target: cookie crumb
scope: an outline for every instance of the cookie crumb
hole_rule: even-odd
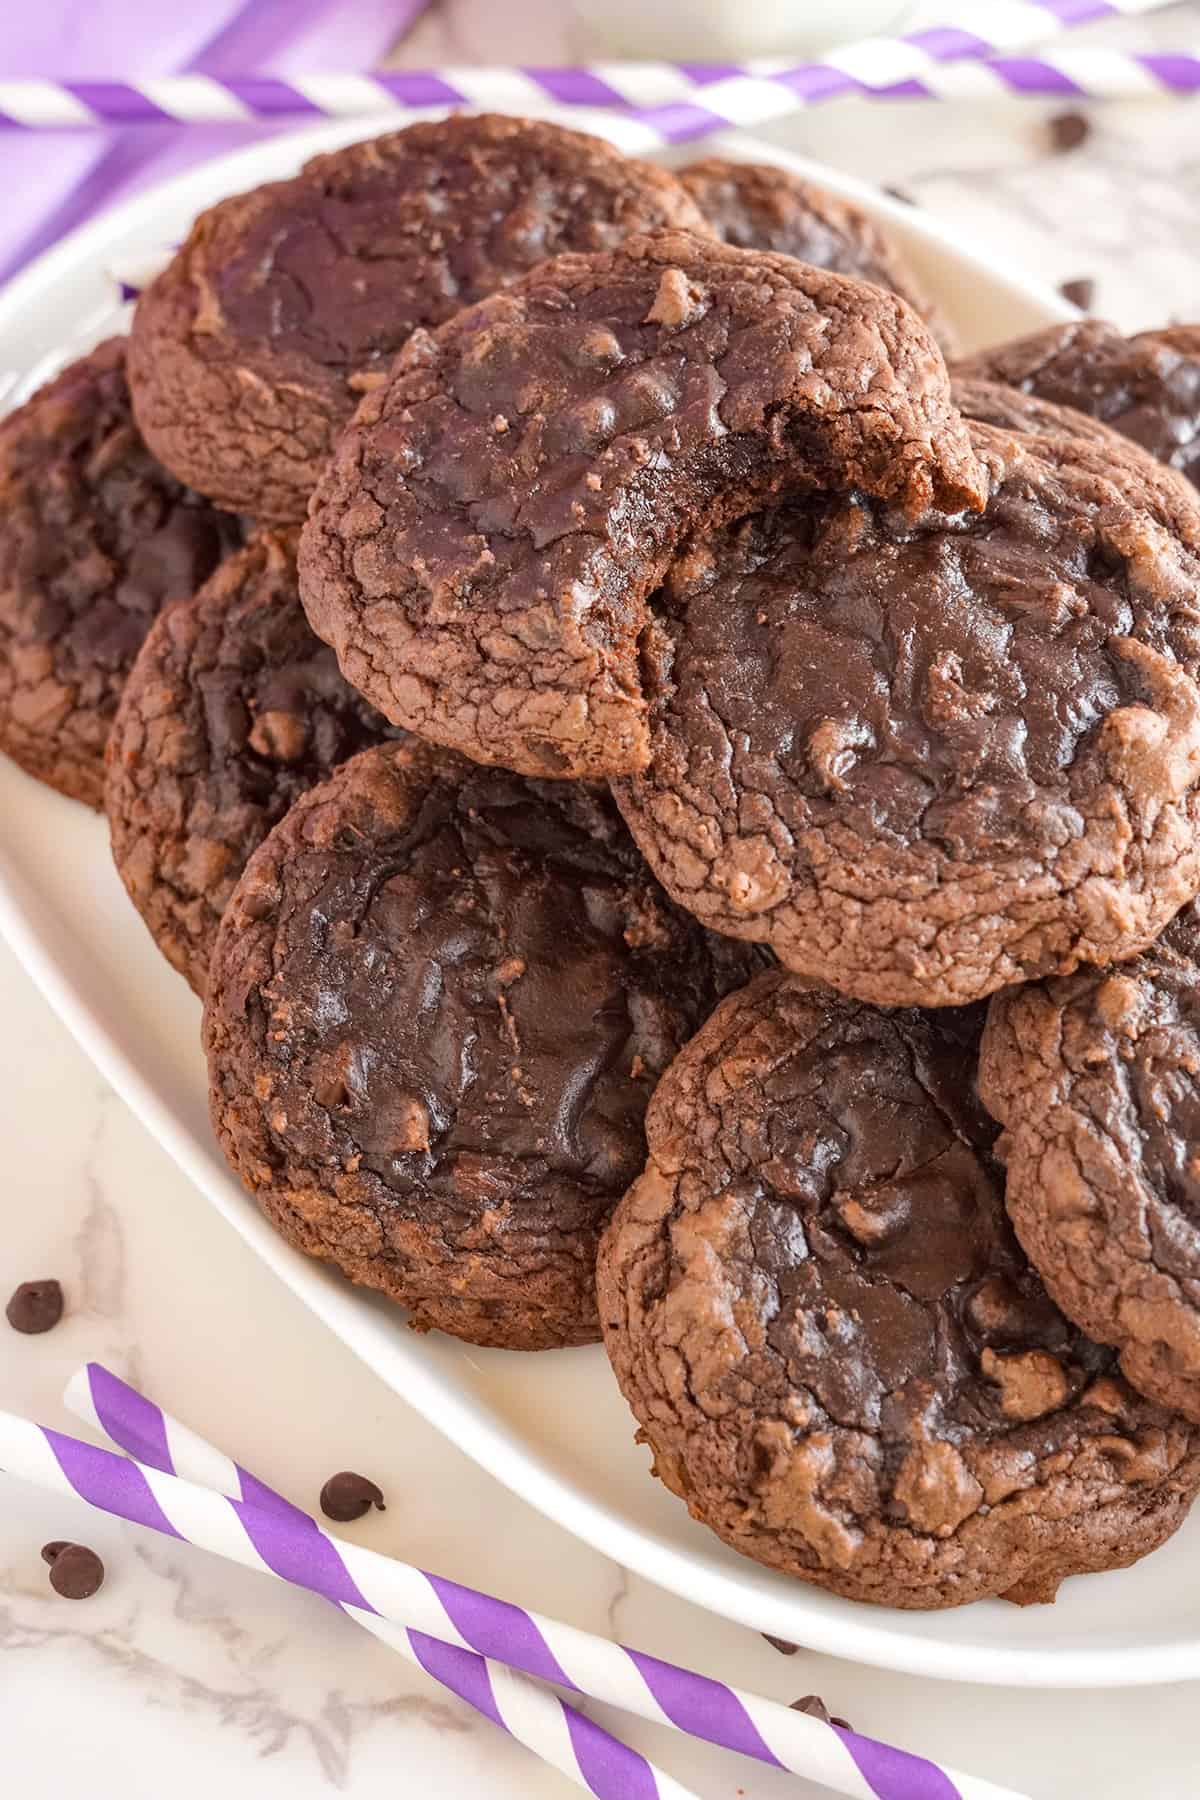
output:
[[[1057,152],[1067,152],[1081,146],[1091,136],[1092,128],[1088,117],[1076,110],[1052,116],[1048,122],[1048,131],[1052,148]]]
[[[823,1722],[845,1730],[852,1729],[847,1720],[839,1716],[831,1715],[823,1699],[819,1695],[809,1694],[790,1704],[789,1710],[795,1710],[816,1718]]]
[[[1064,281],[1059,284],[1059,291],[1065,299],[1083,311],[1088,312],[1093,308],[1096,290],[1096,281],[1090,277],[1081,277]]]
[[[767,1643],[784,1656],[793,1656],[800,1650],[798,1644],[764,1633],[761,1634]]]

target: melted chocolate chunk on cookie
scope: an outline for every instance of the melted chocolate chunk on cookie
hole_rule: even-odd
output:
[[[944,348],[951,338],[897,244],[861,208],[777,166],[708,158],[679,170],[679,178],[721,241],[745,249],[770,251],[861,279],[899,294],[931,323]]]
[[[929,514],[915,521],[861,497],[788,503],[695,539],[651,604],[654,623],[642,641],[642,678],[651,697],[649,771],[613,784],[620,806],[660,881],[711,928],[770,944],[786,965],[876,1004],[964,1004],[1012,982],[1130,956],[1149,942],[1200,883],[1200,516],[1189,489],[1134,448],[1088,421],[1069,438],[971,425],[972,441],[991,474],[991,497],[984,513]]]
[[[151,629],[125,688],[110,739],[105,800],[115,862],[126,888],[163,953],[202,996],[220,917],[250,855],[295,800],[353,754],[402,730],[389,725],[341,676],[333,652],[312,634],[299,603],[293,533],[261,532],[224,563],[191,603],[167,609]]]
[[[650,1162],[615,1214],[602,1242],[597,1283],[605,1340],[617,1377],[653,1451],[656,1473],[726,1542],[755,1559],[850,1598],[912,1608],[946,1607],[997,1594],[1021,1602],[1050,1599],[1065,1576],[1127,1565],[1157,1546],[1179,1525],[1200,1483],[1200,1432],[1123,1383],[1111,1352],[1086,1339],[1054,1306],[1008,1226],[993,1126],[972,1093],[981,1010],[880,1012],[771,971],[725,1002],[666,1073],[646,1117]]]
[[[166,602],[191,595],[243,536],[239,522],[180,485],[150,454],[133,421],[126,379],[126,341],[113,338],[74,363],[0,423],[0,747],[29,773],[65,794],[95,807],[101,805],[104,747],[124,681],[146,634]]]
[[[1147,953],[1110,971],[1091,970],[997,995],[991,1006],[980,1071],[981,1097],[1006,1128],[1002,1146],[1008,1167],[1007,1205],[1018,1234],[1059,1306],[1094,1336],[1119,1348],[1123,1372],[1137,1389],[1200,1422],[1200,910],[1187,906]]]
[[[599,139],[540,121],[465,115],[413,126],[315,158],[296,176],[223,201],[200,216],[182,248],[137,304],[131,366],[139,423],[162,460],[205,493],[267,521],[300,522],[319,471],[363,391],[384,378],[392,358],[415,328],[434,326],[560,251],[610,249],[632,233],[669,225],[705,232],[704,219],[669,172],[624,156]]]
[[[957,366],[960,372],[1000,382],[1086,414],[1105,423],[1196,483],[1200,485],[1200,325],[1183,324],[1126,338],[1111,325],[1097,320],[1080,320],[1047,328],[1022,339],[981,353]]]
[[[906,507],[981,505],[986,482],[951,400],[944,364],[925,327],[899,300],[877,288],[779,256],[746,252],[677,232],[636,239],[612,254],[565,256],[405,348],[386,384],[366,398],[316,491],[300,549],[301,598],[317,633],[335,646],[345,674],[389,717],[425,737],[528,775],[592,777],[643,768],[650,754],[641,655],[650,595],[688,532],[712,532],[779,489],[863,490]]]
[[[644,1160],[643,1113],[658,1076],[723,993],[749,978],[755,955],[699,929],[654,883],[603,790],[524,781],[410,742],[367,750],[298,802],[252,858],[225,913],[211,967],[205,1021],[214,1126],[232,1165],[286,1238],[411,1308],[412,1321],[478,1342],[533,1349],[590,1341],[596,1336],[594,1250],[603,1221]]]

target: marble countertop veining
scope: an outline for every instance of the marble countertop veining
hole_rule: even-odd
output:
[[[1114,1692],[1043,1693],[926,1683],[800,1652],[787,1660],[751,1632],[700,1613],[577,1543],[499,1486],[397,1399],[278,1284],[165,1158],[73,1044],[7,950],[0,950],[0,1139],[4,1144],[5,1227],[0,1239],[0,1290],[32,1276],[59,1275],[69,1293],[69,1318],[46,1338],[0,1334],[0,1401],[69,1428],[59,1400],[64,1377],[89,1354],[150,1383],[184,1417],[308,1505],[334,1468],[360,1468],[384,1485],[389,1507],[349,1533],[575,1621],[787,1700],[815,1690],[855,1724],[1030,1792],[1035,1800],[1181,1800],[1195,1793],[1200,1754],[1196,1685]],[[559,1800],[571,1787],[319,1601],[0,1478],[0,1738],[5,1786],[24,1800],[152,1800],[199,1800],[217,1790],[264,1800],[323,1800],[391,1793],[441,1800]],[[1200,109],[1134,102],[1097,111],[1089,142],[1069,155],[1048,155],[1044,104],[874,106],[856,101],[774,128],[771,136],[857,173],[886,180],[1047,280],[1094,276],[1098,308],[1129,328],[1200,314]],[[458,0],[421,23],[397,60],[564,59],[581,48],[551,0],[529,0],[506,19],[498,51],[496,0]],[[618,1725],[708,1800],[806,1800],[816,1789],[624,1719]],[[71,1606],[49,1592],[38,1546],[59,1536],[78,1536],[102,1551],[109,1577],[94,1600]],[[1106,30],[1101,40],[1181,45],[1200,38],[1200,4]]]

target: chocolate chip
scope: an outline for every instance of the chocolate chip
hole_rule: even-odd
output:
[[[809,1694],[792,1703],[789,1709],[798,1711],[840,1728],[848,1730],[852,1729],[846,1719],[831,1715],[823,1699],[819,1695]]]
[[[770,1645],[783,1655],[790,1656],[797,1653],[799,1646],[789,1641],[765,1633],[761,1634]]]
[[[378,1486],[359,1474],[349,1471],[341,1471],[330,1477],[321,1489],[320,1506],[327,1517],[337,1522],[350,1522],[360,1519],[374,1506],[380,1511],[385,1510],[384,1496]]]
[[[13,1329],[24,1334],[39,1334],[52,1329],[61,1319],[64,1308],[64,1298],[60,1283],[52,1278],[21,1283],[13,1293],[6,1307],[6,1318]]]
[[[1085,142],[1092,132],[1089,119],[1082,113],[1073,111],[1055,115],[1048,122],[1048,129],[1053,150],[1064,152],[1077,148]]]
[[[78,1544],[55,1540],[42,1547],[41,1556],[50,1566],[49,1579],[52,1587],[61,1597],[73,1600],[87,1599],[98,1591],[104,1581],[104,1566],[99,1556],[89,1548]]]
[[[1064,281],[1059,286],[1059,290],[1063,297],[1084,311],[1091,311],[1095,297],[1096,285],[1094,278],[1084,277]]]

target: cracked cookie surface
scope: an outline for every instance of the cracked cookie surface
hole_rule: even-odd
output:
[[[720,240],[740,248],[774,252],[863,280],[900,294],[929,322],[944,348],[952,341],[948,328],[933,308],[898,245],[881,226],[856,205],[775,165],[706,158],[676,171],[679,178]]]
[[[1147,953],[1111,971],[1092,970],[997,995],[991,1003],[980,1068],[980,1097],[1005,1128],[1001,1145],[1008,1169],[1007,1206],[1018,1235],[1058,1303],[1092,1335],[1119,1348],[1122,1370],[1136,1388],[1200,1421],[1200,915],[1194,905],[1184,909]]]
[[[94,808],[101,805],[105,744],[122,687],[144,637],[166,602],[191,595],[242,537],[241,523],[186,489],[151,455],[134,425],[127,383],[125,339],[111,339],[74,362],[0,423],[0,748],[31,775]]]
[[[313,634],[300,607],[295,568],[295,534],[282,530],[257,533],[239,553],[229,556],[191,602],[167,609],[151,629],[124,689],[108,744],[105,801],[115,863],[129,894],[164,955],[202,996],[220,918],[248,858],[296,799],[352,755],[386,737],[402,736],[342,678],[332,651]]]
[[[660,881],[711,928],[769,943],[786,965],[876,1004],[962,1005],[1010,983],[1135,955],[1200,887],[1200,519],[1191,489],[1136,449],[1093,426],[1069,439],[971,425],[972,442],[991,473],[987,510],[911,520],[861,498],[788,502],[693,541],[650,604],[654,622],[641,647],[644,682],[652,697],[649,770],[613,784],[619,803]]]
[[[412,1322],[481,1343],[535,1350],[598,1337],[594,1293],[595,1244],[604,1220],[645,1159],[644,1112],[657,1077],[719,999],[761,965],[755,952],[702,932],[654,883],[603,789],[527,782],[410,741],[368,749],[299,801],[252,858],[226,911],[210,971],[205,1020],[213,1125],[231,1164],[285,1238],[410,1308]]]
[[[604,141],[542,121],[463,115],[425,122],[312,159],[298,176],[226,200],[200,215],[182,248],[140,299],[134,321],[131,372],[139,424],[163,461],[202,491],[269,522],[299,522],[334,439],[365,389],[385,375],[392,358],[414,329],[434,326],[561,250],[608,249],[633,232],[669,225],[706,230],[698,210],[668,171],[623,156]]]
[[[952,405],[943,361],[923,324],[894,294],[781,257],[741,251],[684,233],[640,237],[610,255],[566,255],[405,348],[384,387],[366,397],[317,489],[300,545],[301,597],[317,632],[334,645],[347,676],[391,719],[480,760],[534,775],[590,777],[642,768],[650,754],[640,660],[647,602],[686,532],[712,530],[782,488],[865,489],[907,507],[982,504],[985,478]]]
[[[697,1517],[741,1553],[847,1597],[900,1607],[937,1608],[999,1594],[1021,1603],[1050,1600],[1066,1576],[1127,1565],[1157,1546],[1179,1525],[1200,1482],[1200,1432],[1120,1380],[1113,1353],[1084,1338],[1053,1305],[1010,1230],[1003,1204],[1003,1174],[992,1153],[995,1129],[972,1094],[972,1073],[982,1011],[884,1013],[771,971],[725,1001],[661,1080],[647,1115],[648,1167],[617,1209],[601,1244],[597,1289],[606,1344],[618,1380],[654,1453],[656,1472]]]
[[[997,381],[1099,419],[1192,481],[1200,485],[1200,325],[1184,324],[1126,337],[1109,324],[1096,320],[1080,320],[1053,326],[1012,343],[981,352],[957,365],[959,372]]]

